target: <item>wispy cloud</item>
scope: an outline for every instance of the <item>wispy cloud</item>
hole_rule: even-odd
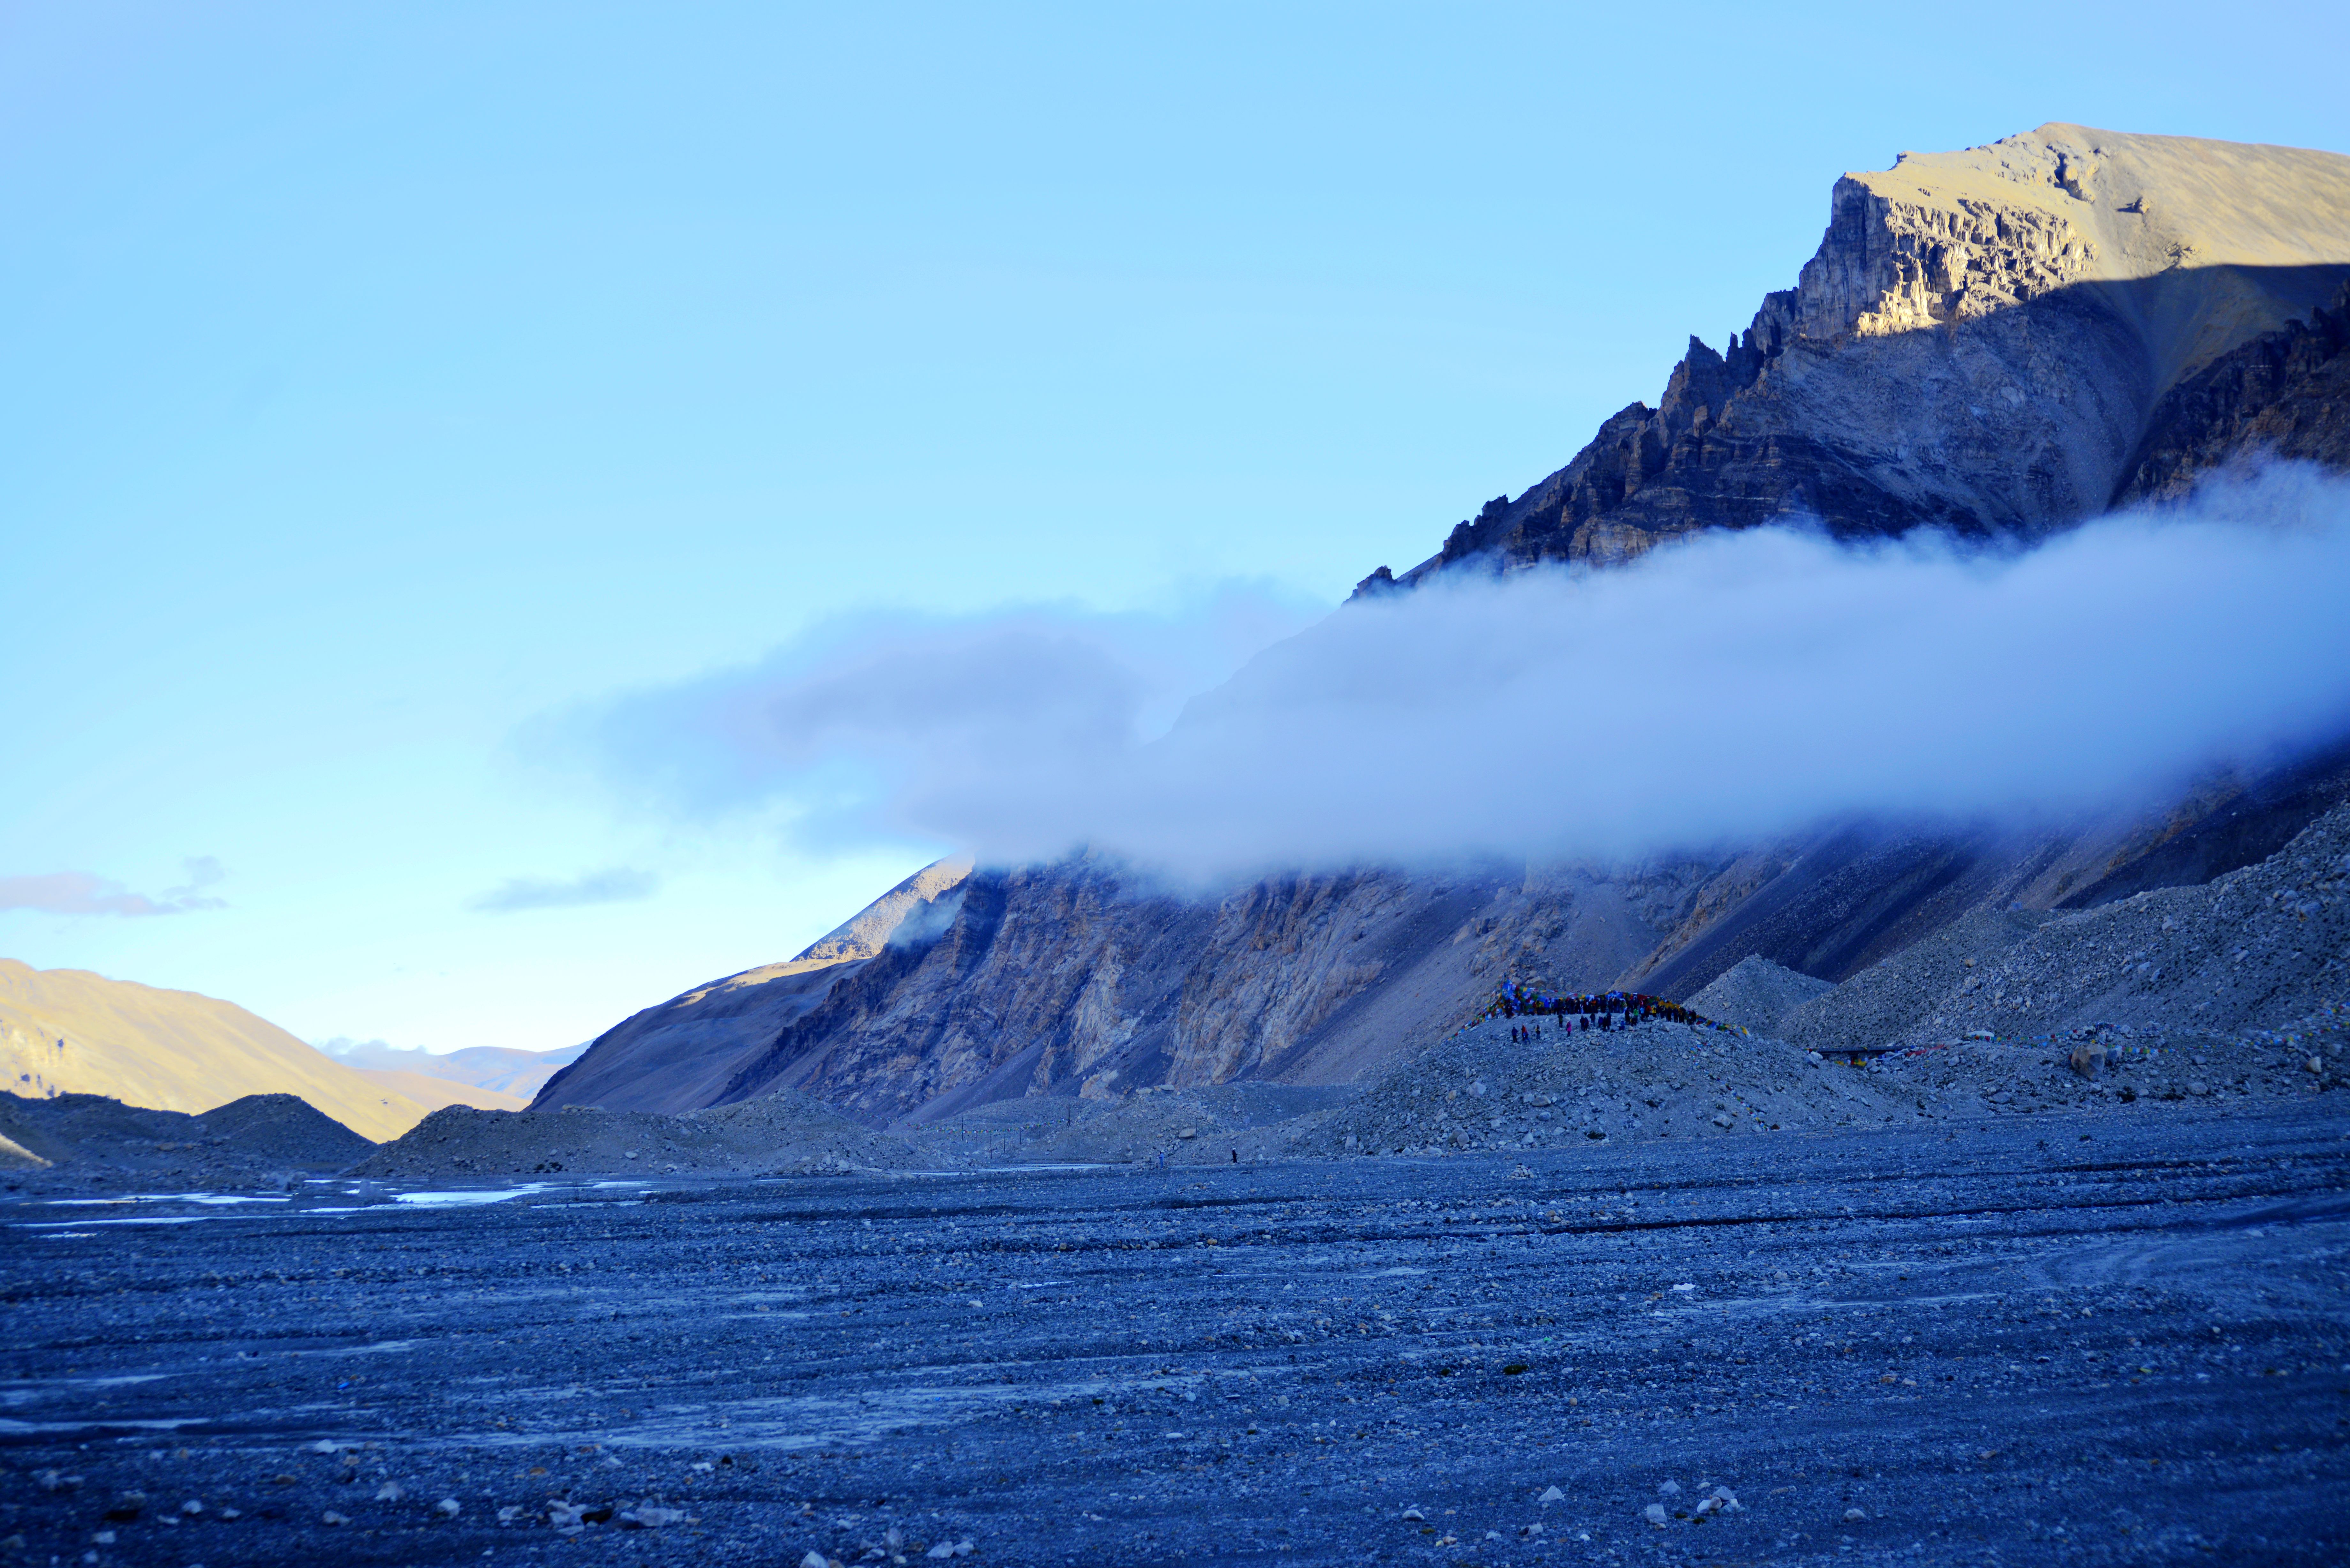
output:
[[[179,909],[206,909],[225,907],[224,901],[204,896],[203,891],[225,879],[227,873],[216,857],[203,856],[186,859],[183,864],[186,879],[184,885],[165,888],[163,895],[165,900]]]
[[[224,879],[227,874],[216,857],[206,856],[185,860],[184,884],[165,889],[159,898],[134,892],[120,882],[86,872],[69,871],[0,877],[0,910],[22,910],[61,915],[131,917],[161,916],[226,908],[225,901],[203,892]]]
[[[2283,466],[2251,479],[2215,483],[2178,511],[2105,518],[2027,550],[1974,551],[1939,536],[1855,548],[1794,527],[1701,535],[1619,570],[1467,576],[1348,607],[1264,651],[1152,738],[1141,710],[1164,684],[1118,637],[1033,612],[879,638],[864,646],[631,701],[609,716],[610,766],[693,811],[736,793],[779,799],[837,844],[858,833],[957,846],[995,862],[1045,860],[1084,844],[1190,875],[1490,856],[1611,857],[1752,840],[1851,813],[1915,820],[2075,812],[2147,800],[2216,765],[2261,765],[2350,730],[2350,483]],[[649,780],[646,758],[676,774]]]
[[[660,883],[652,873],[623,867],[616,867],[592,872],[570,880],[517,877],[467,901],[466,908],[477,913],[509,913],[540,909],[563,908],[643,899],[653,895]]]
[[[1124,753],[1167,732],[1193,694],[1223,683],[1262,649],[1310,626],[1329,609],[1262,584],[1226,584],[1169,614],[1098,612],[1045,604],[959,618],[873,615],[835,619],[752,667],[650,691],[543,728],[535,742],[544,751],[578,749],[621,791],[658,807],[711,815],[784,799],[808,844],[834,847],[868,835],[893,836],[869,808],[899,789],[942,782],[938,775],[1003,776],[1033,765],[1050,773],[1063,761]],[[924,823],[903,825],[918,839],[932,836]]]

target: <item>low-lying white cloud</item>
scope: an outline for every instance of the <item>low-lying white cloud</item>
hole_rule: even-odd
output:
[[[827,839],[864,833],[955,846],[998,863],[1047,859],[1087,845],[1186,876],[1356,863],[1414,864],[1478,856],[1608,857],[1755,839],[1854,813],[1909,820],[2064,813],[2151,798],[2218,764],[2261,766],[2350,732],[2350,484],[2287,466],[2208,486],[2185,508],[2101,519],[2027,551],[1974,552],[1936,536],[1852,548],[1796,528],[1702,535],[1617,570],[1465,576],[1346,608],[1263,652],[1153,737],[1145,715],[1166,700],[1167,668],[1082,618],[1033,613],[894,634],[625,705],[608,732],[621,756],[668,741],[667,756],[701,759],[667,779],[674,798],[707,805],[712,793],[783,797]]]

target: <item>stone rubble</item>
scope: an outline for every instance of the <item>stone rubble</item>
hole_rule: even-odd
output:
[[[467,1181],[560,1174],[763,1174],[824,1175],[937,1167],[940,1158],[860,1123],[790,1089],[778,1089],[754,1100],[676,1116],[572,1106],[560,1111],[510,1113],[446,1106],[351,1168],[348,1175],[371,1179]]]

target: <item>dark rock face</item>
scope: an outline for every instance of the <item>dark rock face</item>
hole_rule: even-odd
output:
[[[617,1110],[676,1114],[714,1104],[747,1051],[757,1050],[825,999],[836,984],[855,974],[908,931],[909,917],[921,931],[942,926],[958,906],[958,888],[969,871],[969,861],[953,858],[925,867],[791,960],[714,981],[632,1015],[594,1041],[586,1054],[546,1082],[532,1103],[535,1109],[599,1106]]]
[[[1964,535],[2034,533],[2088,514],[2102,503],[2152,396],[2130,337],[2082,297],[2066,295],[1952,329],[1832,344],[1783,337],[1769,319],[1785,306],[1773,303],[1723,355],[1694,338],[1655,410],[1637,403],[1613,416],[1570,465],[1448,538],[1436,568],[1491,552],[1502,567],[1551,561],[1620,564],[1669,539],[1700,530],[1818,518],[1839,538],[1898,534],[1930,524]],[[2002,394],[2029,379],[2029,369],[2050,337],[2064,340],[2067,358],[2088,362],[2090,394],[2064,404],[2012,403]],[[1898,408],[1899,389],[1989,411],[1947,423],[1926,451],[1918,422]]]
[[[835,986],[825,1001],[743,1060],[719,1096],[723,1104],[787,1085],[879,1120],[919,1110],[924,1121],[983,1101],[1031,1092],[1113,1094],[1154,1083],[1206,1084],[1260,1075],[1292,1055],[1397,959],[1425,945],[1431,921],[1448,934],[1484,891],[1371,873],[1285,878],[1250,886],[1220,899],[1185,897],[1127,880],[1116,867],[1086,862],[972,875],[952,919],[933,943],[893,947]]]
[[[2350,471],[2350,286],[2345,286],[2325,307],[2225,354],[2171,390],[2152,415],[2135,462],[2112,496],[2115,505],[2183,499],[2202,473],[2254,453],[2308,462]]]

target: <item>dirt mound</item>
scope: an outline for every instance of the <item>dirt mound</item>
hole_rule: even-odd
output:
[[[993,1163],[1045,1158],[1038,1150],[1046,1139],[1057,1137],[1078,1122],[1103,1115],[1118,1106],[1118,1100],[1085,1099],[1068,1096],[1026,1096],[983,1104],[938,1120],[920,1123],[903,1118],[890,1129],[920,1147],[946,1157]]]
[[[775,1160],[845,1161],[858,1168],[885,1169],[915,1168],[936,1163],[934,1157],[901,1138],[873,1128],[795,1089],[780,1088],[747,1101],[691,1112],[678,1120],[712,1129],[755,1156],[755,1163]]]
[[[2334,1041],[2350,984],[2350,805],[2323,815],[2270,858],[2203,885],[2155,889],[2090,909],[2057,915],[2019,910],[1972,913],[1783,1015],[1778,1030],[1789,1042],[1820,1051],[1950,1045],[1974,1037],[2019,1044],[2062,1042],[2065,1049],[2109,1036],[2118,1051],[2255,1057],[2287,1036],[2307,1035],[2323,1056]]]
[[[369,1155],[377,1146],[290,1093],[247,1096],[198,1116],[207,1134],[250,1158],[305,1168],[339,1170]]]
[[[1834,982],[1804,974],[1756,954],[1748,956],[1690,998],[1686,1005],[1700,1015],[1756,1033],[1776,1036],[1783,1015],[1835,988]]]
[[[1783,1014],[1775,1033],[1791,1043],[1819,1051],[1878,1047],[1900,1039],[1932,1011],[1935,1002],[2027,938],[2051,917],[2043,912],[1980,910],[1965,916]]]
[[[1966,1041],[1910,1047],[1877,1057],[1860,1075],[1874,1090],[1899,1103],[1912,1104],[1930,1119],[1975,1119],[2054,1111],[2135,1113],[2161,1109],[2166,1103],[2231,1106],[2248,1111],[2310,1101],[2314,1091],[2346,1086],[2341,1044],[2350,1012],[2332,1023],[2314,1019],[2291,1041],[2257,1033],[2229,1037],[2110,1024],[2045,1041],[2022,1043]],[[2350,1116],[2350,1096],[2334,1096],[2321,1103]]]
[[[1610,1139],[1711,1137],[1747,1132],[1881,1125],[1919,1119],[1915,1108],[1899,1106],[1849,1069],[1828,1068],[1785,1043],[1660,1022],[1606,1032],[1544,1030],[1541,1039],[1513,1043],[1508,1020],[1482,1022],[1392,1074],[1293,1143],[1295,1153],[1325,1156],[1569,1147]]]
[[[75,1093],[36,1099],[0,1093],[0,1137],[29,1157],[11,1162],[26,1169],[22,1181],[44,1188],[189,1189],[281,1185],[297,1176],[338,1170],[377,1147],[296,1096],[280,1094],[249,1096],[203,1116],[126,1105],[109,1097]]]
[[[350,1171],[353,1176],[398,1180],[480,1180],[546,1174],[800,1174],[925,1168],[939,1158],[852,1120],[803,1096],[782,1090],[754,1100],[681,1116],[574,1106],[550,1111],[497,1112],[454,1106],[434,1112],[401,1138],[382,1147]]]

